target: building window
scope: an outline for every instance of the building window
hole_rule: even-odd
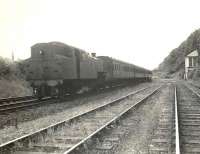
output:
[[[189,57],[189,67],[192,67],[192,57]]]
[[[198,65],[198,57],[189,57],[189,67],[197,67]]]
[[[198,57],[193,57],[193,63],[194,67],[197,67],[198,65]]]

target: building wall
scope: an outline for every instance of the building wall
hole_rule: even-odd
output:
[[[189,79],[188,77],[191,72],[196,69],[199,69],[200,63],[199,65],[200,59],[199,61],[200,57],[199,59],[199,54],[197,50],[195,50],[189,54],[185,57],[185,72],[184,79],[188,80]]]

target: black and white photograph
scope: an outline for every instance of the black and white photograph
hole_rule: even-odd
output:
[[[200,154],[200,1],[196,0],[102,0],[0,0],[0,154]]]

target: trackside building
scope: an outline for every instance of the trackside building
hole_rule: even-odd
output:
[[[184,79],[188,80],[191,72],[195,70],[195,69],[199,69],[199,54],[197,50],[194,50],[185,57],[185,68]]]

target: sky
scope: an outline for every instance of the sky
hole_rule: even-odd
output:
[[[36,43],[42,42],[59,41],[79,48],[91,53],[96,52],[98,56],[109,56],[144,67],[148,69],[155,69],[164,59],[168,55],[172,49],[176,48],[194,31],[200,27],[200,0],[0,0],[0,56],[10,58],[13,51],[16,59],[25,59],[30,57],[30,47]]]

